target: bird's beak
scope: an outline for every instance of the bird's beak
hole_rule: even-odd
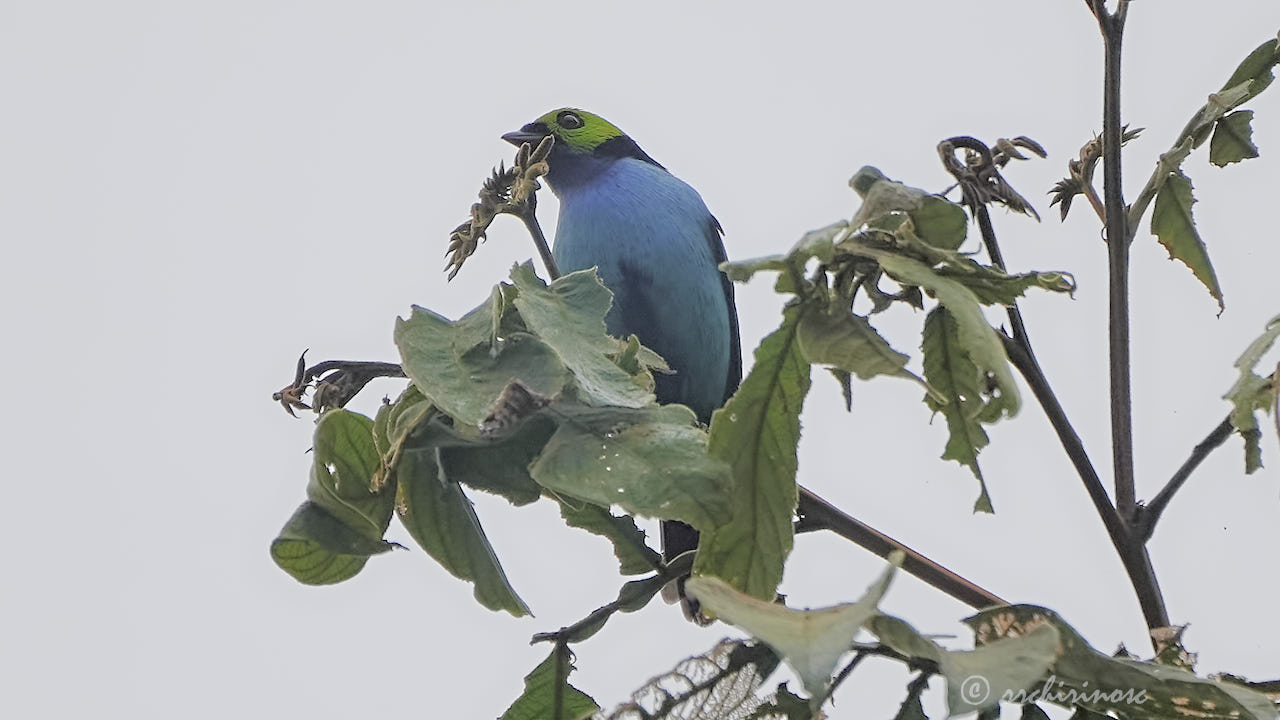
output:
[[[500,137],[515,146],[519,146],[526,142],[536,144],[551,133],[544,123],[536,122],[527,124],[519,130],[506,133]]]

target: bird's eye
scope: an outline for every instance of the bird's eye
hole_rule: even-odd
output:
[[[560,126],[569,130],[580,129],[584,124],[580,116],[570,111],[566,111],[559,114],[557,121]]]

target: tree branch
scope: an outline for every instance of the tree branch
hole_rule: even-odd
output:
[[[801,518],[799,533],[823,529],[828,530],[885,559],[897,549],[905,554],[902,569],[937,589],[976,609],[1008,604],[1005,600],[964,578],[896,540],[855,519],[804,487],[799,487],[799,514]]]
[[[1143,543],[1149,540],[1160,517],[1174,496],[1181,488],[1192,473],[1211,452],[1222,445],[1230,436],[1234,428],[1228,415],[1208,436],[1194,447],[1190,456],[1176,472],[1150,503],[1141,509],[1134,527],[1134,537]]]

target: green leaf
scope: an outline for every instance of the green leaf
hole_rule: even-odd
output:
[[[568,683],[568,676],[574,670],[568,649],[558,647],[525,678],[525,689],[521,696],[505,711],[499,720],[583,720],[598,711],[599,707],[592,698]],[[556,714],[556,697],[560,698],[560,714]]]
[[[772,601],[793,543],[792,519],[797,501],[795,478],[797,467],[796,449],[800,435],[799,416],[810,385],[810,366],[801,352],[797,335],[803,309],[795,305],[785,310],[782,325],[762,341],[755,353],[755,364],[733,397],[713,415],[710,433],[710,452],[731,464],[734,484],[730,523],[701,535],[694,572],[721,578],[736,588],[765,601]]]
[[[923,709],[919,694],[912,694],[902,703],[898,711],[894,716],[894,720],[929,720]]]
[[[560,403],[554,409],[560,425],[530,469],[533,478],[542,486],[554,492],[602,506],[617,505],[632,513],[648,517],[682,520],[702,530],[726,523],[730,516],[729,495],[733,482],[728,464],[708,454],[706,433],[697,428],[693,412],[680,404],[642,409],[596,408]]]
[[[1019,392],[1000,338],[985,319],[976,295],[964,285],[953,278],[942,276],[933,269],[915,259],[859,243],[850,243],[845,246],[856,254],[871,257],[879,262],[883,270],[900,283],[923,287],[939,300],[956,320],[958,342],[980,371],[994,376],[1000,400],[991,404],[993,411],[1013,417],[1021,406]]]
[[[1165,720],[1176,717],[1193,717],[1203,720],[1275,720],[1277,710],[1267,696],[1242,686],[1199,678],[1183,669],[1122,658],[1113,658],[1092,648],[1075,630],[1051,610],[1033,605],[1013,605],[984,610],[963,621],[975,631],[975,643],[986,646],[1033,632],[1045,626],[1057,630],[1056,658],[1053,662],[1051,683],[1036,689],[1037,697],[1014,697],[1011,701],[1046,700],[1059,704],[1078,705],[1096,713],[1110,713],[1128,720]]]
[[[270,547],[271,558],[282,569],[302,583],[310,585],[334,584],[353,577],[362,569],[369,556],[390,550],[394,545],[379,538],[375,539],[352,529],[315,503],[309,501],[302,504],[288,521]]]
[[[983,394],[985,376],[965,351],[960,342],[958,326],[953,315],[940,305],[929,313],[924,322],[922,337],[924,379],[946,399],[942,403],[927,394],[924,401],[933,412],[942,412],[948,426],[949,436],[942,458],[953,460],[970,468],[980,485],[980,494],[975,503],[974,512],[992,512],[992,506],[977,459],[978,453],[990,442],[980,420],[986,405]]]
[[[550,397],[557,395],[569,380],[570,373],[553,348],[535,336],[521,332],[510,332],[494,346],[483,340],[489,329],[483,335],[476,329],[482,326],[491,329],[492,315],[484,315],[484,308],[467,315],[470,319],[453,323],[428,310],[415,306],[409,319],[397,319],[395,337],[405,372],[436,407],[465,425],[476,426],[486,417],[490,408],[513,379],[520,379],[531,391]]]
[[[570,273],[559,278],[548,287],[535,273],[530,262],[512,268],[510,278],[519,292],[514,302],[528,328],[555,351],[565,366],[572,371],[581,395],[593,405],[638,408],[654,403],[653,394],[634,381],[631,375],[608,357],[618,352],[617,341],[606,333],[605,318],[612,303],[612,294],[600,281],[593,269]]]
[[[1036,704],[1032,703],[1023,704],[1020,716],[1020,720],[1051,720],[1048,714]]]
[[[620,564],[620,573],[624,575],[642,574],[655,570],[661,561],[661,555],[646,544],[644,532],[637,527],[632,517],[628,515],[615,516],[606,508],[588,502],[560,500],[562,517],[570,527],[580,528],[610,540]]]
[[[1027,693],[1041,681],[1055,661],[1060,644],[1060,637],[1055,626],[1048,624],[1027,627],[1022,635],[980,644],[974,651],[955,651],[942,648],[904,621],[890,616],[879,615],[867,626],[885,644],[906,656],[935,662],[946,682],[949,716],[976,711],[995,709],[999,701],[1026,702],[1029,698]]]
[[[1247,91],[1240,99],[1237,104],[1243,103],[1264,91],[1273,81],[1272,67],[1280,62],[1280,45],[1275,37],[1264,42],[1250,53],[1241,63],[1223,86],[1220,92],[1234,88],[1244,83],[1249,83]]]
[[[801,351],[810,363],[828,365],[856,374],[861,379],[869,379],[877,375],[910,375],[904,372],[909,357],[893,349],[865,318],[848,312],[830,312],[820,308],[804,313],[797,325],[797,338]]]
[[[1169,174],[1156,197],[1151,223],[1151,231],[1168,251],[1171,258],[1183,262],[1203,284],[1218,303],[1220,310],[1224,307],[1221,289],[1207,253],[1206,246],[1197,232],[1192,214],[1194,200],[1190,179],[1178,170]]]
[[[516,432],[497,443],[489,443],[472,446],[440,447],[438,459],[446,482],[458,483],[503,497],[518,507],[538,500],[542,493],[542,488],[531,476],[529,468],[554,431],[554,424],[538,417],[522,424]]]
[[[1251,121],[1254,111],[1242,110],[1229,114],[1216,123],[1210,146],[1210,162],[1220,167],[1247,159],[1259,157],[1259,151],[1252,141]]]
[[[381,469],[381,459],[374,443],[373,431],[374,423],[370,418],[342,409],[332,409],[322,415],[316,427],[313,440],[313,462],[307,490],[307,499],[326,510],[340,522],[370,540],[380,540],[388,527],[394,504],[394,495],[389,489],[373,490],[375,478]]]
[[[858,631],[877,612],[876,607],[886,591],[896,568],[891,564],[868,589],[862,598],[856,602],[809,610],[794,610],[775,602],[762,600],[740,592],[718,578],[698,576],[686,582],[686,591],[719,618],[741,628],[769,645],[786,660],[802,681],[814,707],[823,700],[834,669],[840,657],[847,653]]]
[[[484,606],[493,610],[504,610],[517,617],[530,614],[529,610],[510,585],[469,501],[458,484],[445,482],[440,476],[435,449],[422,450],[408,450],[403,453],[396,471],[397,489],[396,499],[399,518],[414,540],[445,569],[455,576],[475,584],[474,596]]]
[[[1262,358],[1280,338],[1280,314],[1269,321],[1264,332],[1250,344],[1233,365],[1241,373],[1236,381],[1223,397],[1232,403],[1233,407],[1230,416],[1232,424],[1244,439],[1245,445],[1246,473],[1250,474],[1261,467],[1260,429],[1255,415],[1256,411],[1280,412],[1278,408],[1273,407],[1275,399],[1274,376],[1270,379],[1258,375],[1254,370]]]

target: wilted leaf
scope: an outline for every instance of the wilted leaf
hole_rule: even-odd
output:
[[[1234,405],[1230,417],[1232,424],[1241,435],[1245,443],[1246,474],[1250,474],[1261,467],[1260,429],[1255,415],[1256,411],[1280,412],[1280,408],[1274,408],[1275,392],[1272,385],[1275,381],[1260,376],[1253,370],[1280,337],[1280,315],[1269,320],[1265,331],[1250,344],[1234,364],[1240,372],[1238,379],[1223,397]]]
[[[877,169],[868,166],[859,170],[849,184],[864,200],[850,224],[855,227],[868,223],[883,215],[896,211],[903,211],[911,218],[916,234],[927,244],[943,250],[955,250],[963,244],[966,236],[968,218],[963,208],[940,197],[889,179]]]
[[[599,707],[592,698],[568,683],[568,676],[574,669],[567,649],[563,650],[557,647],[548,658],[538,665],[525,679],[525,689],[521,696],[505,711],[499,720],[583,720],[598,711]],[[560,716],[556,717],[555,704],[557,695],[561,698]],[[558,663],[561,670],[557,674]]]
[[[717,617],[739,627],[773,647],[795,671],[802,681],[813,705],[822,700],[834,669],[840,657],[849,651],[858,630],[877,612],[876,607],[886,591],[896,568],[890,565],[857,602],[810,610],[795,610],[774,602],[762,600],[740,592],[718,578],[699,576],[689,579],[685,589]]]
[[[727,522],[730,516],[729,494],[733,483],[728,464],[708,454],[706,434],[696,427],[692,411],[678,404],[644,409],[596,408],[559,404],[554,411],[560,425],[530,469],[533,478],[547,490],[603,506],[617,505],[629,512],[648,517],[682,520],[702,530]]]
[[[958,328],[953,315],[940,305],[926,316],[922,334],[923,366],[925,378],[946,401],[939,402],[927,394],[924,401],[933,412],[942,412],[948,426],[949,436],[942,458],[956,461],[970,468],[980,484],[980,494],[975,503],[975,511],[992,512],[992,506],[977,459],[978,453],[990,442],[980,420],[986,405],[984,398],[984,375],[969,356],[960,342]]]
[[[680,662],[675,668],[654,678],[632,693],[631,701],[622,704],[607,716],[607,720],[811,720],[806,707],[803,715],[791,714],[792,705],[784,688],[772,698],[763,698],[756,692],[762,681],[771,674],[779,662],[777,657],[766,645],[738,640],[725,640],[704,655],[689,658]]]
[[[517,617],[530,614],[529,610],[512,588],[481,527],[471,503],[457,484],[445,482],[440,476],[434,449],[405,451],[396,470],[397,487],[396,502],[400,520],[417,543],[443,567],[456,577],[475,584],[474,596],[483,606],[495,610],[505,610]]]
[[[1209,291],[1218,303],[1220,310],[1224,307],[1221,289],[1207,254],[1207,249],[1196,228],[1192,213],[1194,200],[1190,179],[1180,171],[1171,173],[1162,186],[1156,198],[1151,223],[1151,231],[1168,251],[1171,257],[1185,264]]]
[[[1252,141],[1251,121],[1254,111],[1242,110],[1229,114],[1216,123],[1210,146],[1210,162],[1220,167],[1247,159],[1259,157],[1259,151]]]
[[[961,268],[954,265],[943,266],[937,269],[938,275],[958,281],[974,293],[980,303],[987,305],[997,305],[1011,306],[1030,289],[1037,288],[1054,292],[1074,293],[1076,285],[1073,275],[1062,272],[1032,272],[1017,274],[1006,274],[997,268],[979,265],[971,261]]]
[[[695,573],[716,576],[755,597],[771,601],[781,577],[785,560],[793,544],[793,515],[797,500],[795,478],[797,467],[796,449],[800,434],[799,416],[810,385],[810,366],[801,353],[797,336],[801,309],[794,307],[786,309],[781,327],[763,340],[755,354],[755,364],[733,397],[713,417],[710,433],[710,452],[731,465],[734,485],[731,500],[731,522],[702,534],[695,562]]]

